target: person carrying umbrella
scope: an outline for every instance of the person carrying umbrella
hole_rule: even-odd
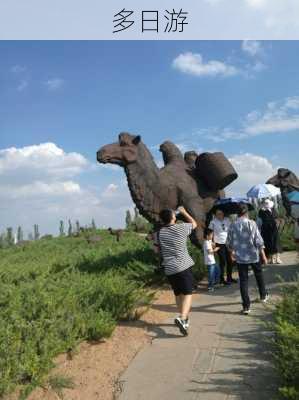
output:
[[[279,255],[279,235],[278,228],[276,220],[277,220],[278,216],[274,208],[274,203],[269,199],[263,200],[262,207],[257,215],[261,221],[261,234],[263,238],[265,245],[265,252],[267,257],[270,264],[281,264],[282,262]]]

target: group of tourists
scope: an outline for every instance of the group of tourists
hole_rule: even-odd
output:
[[[263,203],[258,215],[257,222],[249,218],[249,212],[247,204],[240,204],[237,217],[233,220],[225,216],[221,209],[217,209],[209,225],[204,231],[203,249],[204,253],[204,261],[208,271],[208,291],[213,292],[216,286],[229,285],[239,282],[233,276],[233,265],[237,267],[243,309],[242,313],[246,315],[250,314],[250,299],[248,291],[248,277],[249,269],[252,268],[257,284],[261,302],[267,302],[269,296],[265,286],[262,264],[273,263],[281,263],[279,256],[279,238],[276,220],[277,216],[272,201],[267,199]],[[192,231],[197,228],[197,223],[184,208],[180,207],[178,211],[187,222],[176,224],[176,212],[170,209],[163,210],[159,215],[163,225],[159,232],[156,245],[160,252],[164,270],[175,296],[179,314],[174,321],[183,335],[187,335],[189,328],[189,314],[191,309],[194,280],[192,273],[192,267],[194,263],[188,252],[187,240]]]

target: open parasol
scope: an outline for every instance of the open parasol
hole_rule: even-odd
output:
[[[228,198],[225,198],[217,200],[214,205],[211,211],[213,214],[216,210],[217,209],[221,209],[224,213],[228,215],[233,214],[238,214],[240,208],[240,204],[245,204],[247,205],[249,210],[253,210],[254,208],[247,198],[239,197],[232,197]]]
[[[247,196],[248,198],[252,198],[261,199],[269,197],[276,197],[274,196],[280,195],[280,189],[271,184],[259,184],[254,186],[247,192]]]

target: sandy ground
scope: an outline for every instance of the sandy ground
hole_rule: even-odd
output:
[[[85,342],[82,343],[71,360],[66,354],[59,355],[56,360],[56,367],[51,371],[51,375],[59,374],[64,376],[71,377],[75,385],[74,389],[63,389],[63,400],[112,400],[120,388],[118,386],[118,378],[138,352],[143,346],[151,340],[156,324],[165,320],[172,312],[161,311],[155,308],[150,308],[138,321],[126,322],[120,323],[116,328],[111,338],[99,343],[92,344]],[[56,400],[60,397],[52,390],[38,388],[31,393],[27,400]],[[173,293],[166,289],[157,291],[156,299],[153,304],[160,305],[173,305],[174,314],[175,310]]]

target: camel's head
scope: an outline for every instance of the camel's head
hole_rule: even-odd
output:
[[[266,183],[269,184],[271,184],[277,187],[280,187],[280,181],[277,174],[275,175],[269,179],[268,179]]]
[[[274,185],[274,186],[282,188],[287,187],[290,185],[294,185],[296,184],[298,180],[295,174],[289,170],[285,168],[279,168],[276,175],[269,179],[266,183]]]
[[[102,163],[106,163],[115,164],[123,167],[136,161],[138,156],[138,145],[141,141],[141,137],[132,135],[128,133],[120,133],[118,142],[106,145],[99,149],[97,153],[97,158],[98,162]]]

